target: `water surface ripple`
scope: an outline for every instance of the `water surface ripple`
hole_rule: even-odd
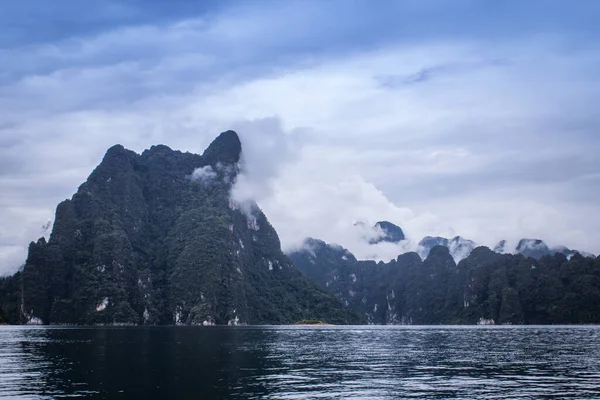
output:
[[[288,399],[324,398],[365,399],[382,398],[405,399],[536,399],[559,398],[600,399],[600,326],[548,327],[337,327],[104,327],[100,328],[60,327],[0,327],[0,398],[52,398],[75,397],[108,398],[229,398],[252,399],[265,398]]]

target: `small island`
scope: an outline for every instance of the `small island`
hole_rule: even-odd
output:
[[[315,319],[305,319],[300,321],[295,324],[297,326],[332,326],[332,324],[329,324],[323,321]]]

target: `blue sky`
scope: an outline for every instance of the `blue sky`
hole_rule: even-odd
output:
[[[375,3],[364,1],[75,1],[0,1],[0,274],[14,271],[24,261],[27,243],[43,234],[42,225],[52,219],[56,203],[72,195],[111,145],[119,143],[138,152],[158,142],[180,150],[199,152],[222,130],[234,128],[241,134],[249,171],[243,194],[257,200],[281,236],[284,247],[291,248],[308,235],[343,244],[362,257],[392,258],[399,248],[364,248],[359,234],[347,228],[356,220],[390,220],[401,225],[416,242],[424,235],[461,235],[491,246],[502,238],[535,237],[596,253],[600,253],[600,163],[599,158],[600,50],[599,1],[383,1]]]

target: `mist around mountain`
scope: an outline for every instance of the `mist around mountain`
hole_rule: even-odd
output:
[[[369,245],[376,246],[381,243],[387,243],[398,244],[398,255],[412,251],[417,252],[423,260],[427,257],[434,246],[442,246],[447,248],[453,258],[457,263],[466,258],[479,245],[472,240],[457,236],[450,238],[438,236],[426,236],[417,243],[411,241],[405,234],[401,227],[388,221],[379,221],[369,229],[365,222],[358,222],[354,225],[369,233],[363,238]],[[564,246],[549,247],[543,240],[524,238],[516,244],[510,244],[505,240],[500,241],[492,250],[499,253],[521,254],[538,259],[546,255],[552,255],[559,252],[569,258],[578,253],[585,257],[594,257],[593,254],[571,249]]]
[[[241,144],[236,132],[228,131],[219,135],[201,156],[172,150],[165,145],[153,146],[139,155],[118,145],[109,149],[101,162],[71,199],[61,202],[56,209],[56,217],[49,240],[42,238],[30,244],[26,264],[21,272],[0,280],[0,322],[39,324],[185,324],[194,325],[231,324],[277,324],[294,323],[303,319],[317,319],[333,323],[356,323],[359,319],[335,297],[301,274],[286,255],[282,253],[278,235],[254,201],[236,202],[230,195],[240,173]]]
[[[345,305],[357,312],[366,324],[520,324],[598,323],[600,318],[600,258],[563,247],[550,248],[540,239],[521,239],[512,252],[505,240],[491,250],[459,236],[452,238],[426,236],[416,245],[406,244],[407,236],[393,236],[387,232],[403,232],[401,228],[388,221],[382,221],[373,226],[375,238],[366,239],[372,246],[384,242],[393,242],[417,250],[402,253],[390,262],[359,260],[348,250],[338,245],[326,243],[318,239],[308,238],[301,247],[289,254],[296,266],[308,277],[316,281],[343,301]],[[368,226],[362,222],[361,229]]]
[[[419,241],[419,252],[422,258],[427,258],[431,250],[436,246],[442,246],[447,248],[455,261],[458,262],[467,257],[477,245],[473,241],[457,236],[451,239],[440,237],[434,237],[428,236]]]
[[[398,243],[407,239],[402,229],[398,226],[388,221],[378,221],[373,228],[378,234],[378,236],[369,240],[370,244],[375,244],[383,242],[394,243]]]
[[[359,261],[346,249],[314,239],[307,239],[302,249],[289,254],[296,266],[308,277],[318,282],[361,316],[364,322],[371,324],[551,324],[600,323],[600,258],[584,257],[577,252],[568,258],[562,253],[547,254],[538,259],[521,254],[499,254],[486,247],[477,247],[465,258],[457,264],[451,254],[447,241],[432,245],[424,261],[416,252],[402,254],[389,262]],[[436,237],[426,244],[438,243]]]

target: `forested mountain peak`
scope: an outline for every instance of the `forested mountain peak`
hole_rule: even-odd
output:
[[[242,149],[241,142],[236,132],[232,130],[224,131],[215,139],[213,141],[205,151],[202,156],[209,164],[214,165],[220,162],[226,164],[237,164],[240,160]]]
[[[357,322],[356,316],[331,295],[305,278],[282,252],[277,234],[256,203],[240,204],[230,197],[239,171],[242,151],[240,139],[233,130],[220,133],[202,155],[180,152],[163,145],[153,146],[140,155],[119,145],[109,148],[103,159],[73,196],[58,205],[50,240],[31,243],[23,272],[0,282],[0,302],[3,318],[11,322],[98,324],[201,324],[292,323],[302,319],[316,318],[333,323]]]
[[[375,224],[374,228],[378,231],[381,231],[382,236],[376,239],[372,239],[370,243],[378,243],[383,242],[398,243],[406,239],[405,235],[400,227],[388,221],[380,221]]]

